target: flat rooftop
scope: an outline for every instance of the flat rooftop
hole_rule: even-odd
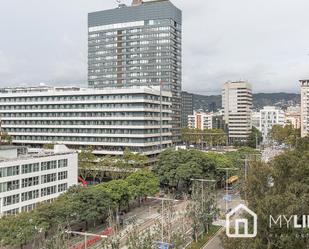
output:
[[[5,145],[1,146],[0,144],[0,163],[7,162],[25,160],[34,158],[38,158],[51,156],[56,155],[63,155],[77,153],[76,151],[68,149],[65,145],[55,145],[54,149],[42,149],[28,148],[24,146],[17,146]]]

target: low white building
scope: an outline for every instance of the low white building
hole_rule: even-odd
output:
[[[260,129],[261,114],[258,110],[258,112],[252,112],[252,126],[258,129]]]
[[[0,114],[2,129],[12,137],[13,143],[40,147],[47,143],[53,144],[58,143],[64,144],[71,148],[79,150],[92,145],[95,154],[112,155],[121,155],[126,147],[133,151],[149,156],[155,156],[163,149],[169,147],[172,143],[172,95],[170,91],[162,91],[162,102],[159,87],[150,87],[136,86],[134,87],[127,87],[96,89],[72,87],[32,87],[8,88],[0,89]],[[162,115],[160,115],[161,110],[162,106]]]
[[[284,111],[274,106],[266,106],[261,110],[260,111],[260,130],[262,134],[264,142],[265,141],[268,139],[268,134],[274,125],[280,125],[284,126],[285,122],[285,118]]]
[[[30,211],[34,209],[38,203],[51,201],[72,186],[78,184],[78,157],[77,152],[69,150],[63,145],[55,145],[53,150],[38,150],[27,149],[26,147],[8,146],[0,146],[0,216]]]

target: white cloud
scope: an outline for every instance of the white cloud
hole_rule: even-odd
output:
[[[299,91],[298,79],[309,77],[309,34],[307,30],[307,11],[309,7],[309,0],[207,0],[171,0],[174,4],[183,10],[183,88],[190,91],[208,93],[219,93],[224,82],[230,80],[246,79],[253,83],[255,92],[286,91]],[[2,35],[0,41],[0,85],[28,83],[28,84],[42,82],[64,84],[71,83],[86,84],[87,78],[87,13],[93,11],[116,7],[116,1],[52,0],[1,0],[0,17],[0,31]],[[129,4],[131,0],[122,1]]]

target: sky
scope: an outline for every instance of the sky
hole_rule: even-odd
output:
[[[183,11],[183,90],[208,95],[220,93],[222,85],[227,81],[248,80],[253,86],[253,92],[293,92],[298,93],[300,89],[298,80],[309,77],[309,43],[308,20],[309,0],[172,0],[173,3]],[[27,85],[37,85],[42,82],[51,85],[72,85],[87,86],[87,12],[116,8],[117,0],[0,0],[0,87]],[[132,2],[123,0],[123,3],[129,4]]]

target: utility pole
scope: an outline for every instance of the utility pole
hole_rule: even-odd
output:
[[[216,180],[212,179],[190,179],[190,181],[196,181],[201,183],[202,187],[201,190],[202,188],[202,194],[201,192],[202,198],[202,210],[204,210],[204,183],[207,182],[216,183]]]
[[[260,156],[260,154],[247,154],[245,155],[244,164],[245,162],[244,166],[245,180],[246,186],[247,184],[249,169],[249,161],[252,159],[249,157],[253,156],[258,157],[256,156]],[[247,192],[245,189],[245,199],[247,202]]]
[[[166,242],[164,242],[164,201],[171,201],[175,202],[179,201],[174,199],[168,198],[152,197],[147,197],[147,199],[161,200],[161,242],[157,242],[163,244],[169,244]]]
[[[217,170],[221,170],[226,171],[225,189],[225,202],[226,214],[228,211],[228,196],[229,192],[228,187],[229,171],[238,171],[238,169],[236,168],[220,168]]]
[[[258,138],[258,134],[256,132],[256,149],[258,149],[259,143]]]

